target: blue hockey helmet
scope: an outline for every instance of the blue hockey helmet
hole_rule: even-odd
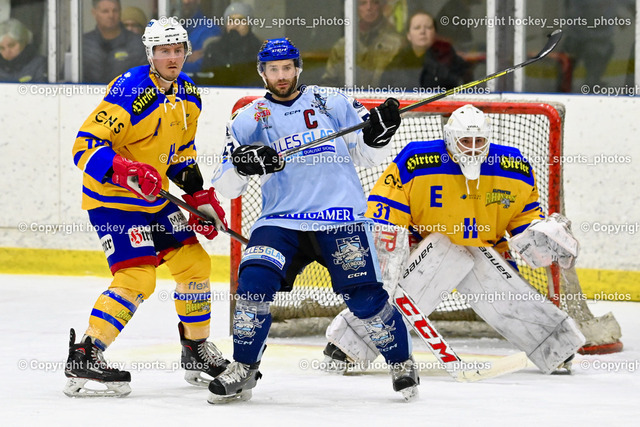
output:
[[[259,51],[257,57],[259,74],[264,73],[264,63],[272,61],[284,60],[289,59],[293,59],[295,67],[299,69],[298,76],[302,69],[302,61],[299,50],[294,46],[288,38],[279,38],[277,39],[269,39],[264,42]]]

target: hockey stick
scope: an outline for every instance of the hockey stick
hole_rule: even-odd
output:
[[[486,82],[513,72],[518,69],[524,67],[541,59],[548,55],[558,44],[562,36],[562,30],[558,29],[549,34],[546,46],[535,56],[521,63],[490,75],[478,80],[461,85],[412,104],[399,110],[401,115],[419,107],[451,95],[454,95],[465,90]],[[369,121],[365,121],[356,125],[339,131],[305,144],[281,152],[280,156],[284,158],[342,136],[366,127],[369,125]]]
[[[211,222],[215,222],[214,220],[204,213],[193,207],[177,197],[164,190],[160,190],[159,195],[180,207],[199,217]],[[246,246],[248,243],[248,239],[236,232],[228,228],[224,229],[219,230],[228,235],[242,244]]]
[[[393,298],[395,305],[407,321],[430,350],[443,365],[445,369],[457,382],[471,382],[491,378],[521,370],[527,366],[528,360],[526,354],[522,352],[500,358],[490,363],[490,367],[486,369],[472,367],[470,362],[464,362],[455,352],[439,333],[428,318],[423,314],[410,297],[401,287],[397,286]],[[467,364],[472,369],[465,369]]]

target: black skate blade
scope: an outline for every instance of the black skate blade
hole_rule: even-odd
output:
[[[69,397],[78,398],[111,397],[125,397],[131,393],[131,389],[128,382],[105,382],[84,378],[69,378],[62,392]],[[92,386],[99,385],[100,388],[87,387],[87,383]]]
[[[233,395],[217,395],[211,392],[207,400],[209,403],[214,405],[219,404],[229,404],[227,403],[246,401],[250,400],[252,396],[252,389],[241,391]]]

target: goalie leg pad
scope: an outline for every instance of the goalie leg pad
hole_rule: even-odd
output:
[[[567,317],[531,354],[528,354],[529,359],[545,374],[549,374],[557,370],[566,360],[574,355],[585,343],[585,339],[572,318]]]
[[[391,308],[388,302],[389,295],[378,282],[351,287],[342,294],[348,308],[337,315],[327,329],[326,336],[330,343],[336,346],[353,362],[361,364],[365,367],[379,355],[378,349],[371,338],[369,329],[361,319],[374,318],[384,312],[387,307]],[[343,374],[347,368],[347,363],[339,360],[327,354],[325,371]],[[390,335],[392,342],[394,337]]]
[[[438,233],[433,233],[426,237],[411,253],[404,267],[399,285],[405,292],[411,296],[415,303],[427,317],[441,302],[442,296],[452,291],[472,269],[474,264],[473,258],[469,253],[466,248],[458,245],[452,244],[446,236]]]
[[[572,319],[566,314],[533,288],[492,248],[480,248],[468,247],[475,262],[473,270],[458,286],[458,290],[478,315],[511,343],[526,353],[530,360],[546,374],[553,371],[584,344],[584,337],[577,329]]]
[[[374,230],[374,240],[382,277],[384,289],[391,295],[393,295],[398,284],[402,270],[402,267],[410,252],[409,248],[408,231],[406,228],[388,225],[377,224]]]
[[[328,341],[336,346],[345,353],[348,358],[355,363],[365,365],[369,362],[373,361],[380,354],[378,350],[371,340],[362,320],[358,319],[351,311],[345,309],[335,317],[329,326],[326,331],[326,337]]]

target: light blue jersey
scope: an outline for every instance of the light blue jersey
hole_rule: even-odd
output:
[[[380,164],[389,154],[389,148],[373,148],[366,145],[360,130],[298,153],[286,159],[286,166],[282,171],[261,176],[262,200],[262,214],[252,228],[268,225],[303,231],[318,231],[327,227],[365,221],[366,199],[355,166],[370,167]],[[229,157],[232,152],[241,145],[267,144],[279,153],[360,123],[368,119],[369,113],[363,105],[336,89],[313,86],[301,86],[299,95],[294,100],[283,102],[275,100],[270,94],[256,100],[237,112],[227,125],[226,140],[222,163],[214,173],[212,184],[221,195],[235,199],[247,189],[248,178],[238,174]]]

